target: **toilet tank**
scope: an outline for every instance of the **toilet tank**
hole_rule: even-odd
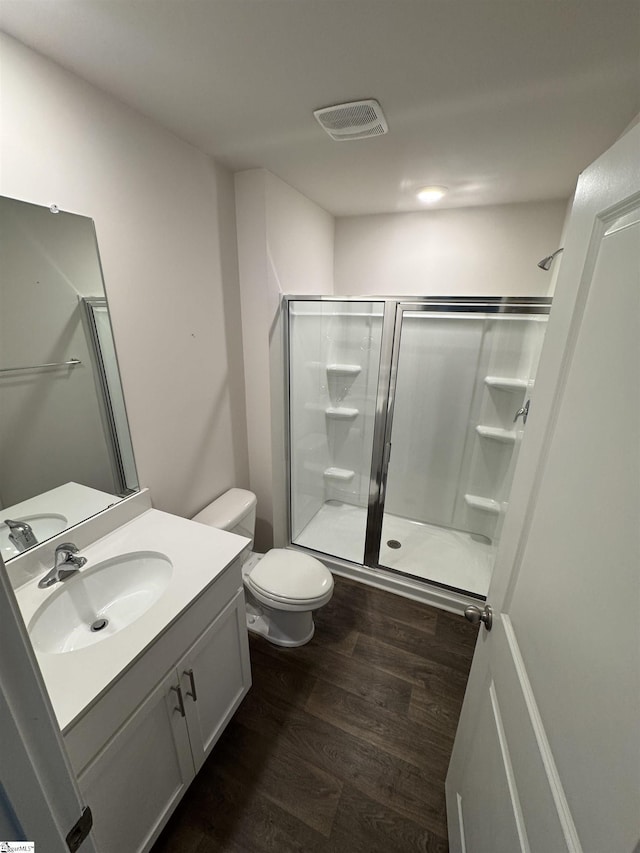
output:
[[[207,506],[193,518],[194,521],[241,535],[251,539],[251,549],[253,548],[256,514],[256,496],[250,491],[233,487]]]

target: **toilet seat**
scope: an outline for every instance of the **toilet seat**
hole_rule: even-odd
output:
[[[274,610],[309,611],[318,609],[328,602],[332,596],[333,588],[321,598],[307,599],[290,599],[280,596],[277,597],[266,593],[256,586],[251,583],[250,578],[245,577],[245,585],[258,601]]]
[[[305,607],[319,606],[320,601],[329,600],[333,590],[333,578],[330,572],[320,561],[307,555],[284,549],[271,549],[245,577],[245,582],[258,594],[275,603]]]

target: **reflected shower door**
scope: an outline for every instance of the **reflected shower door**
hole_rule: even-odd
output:
[[[486,595],[492,570],[495,549],[507,503],[516,455],[523,428],[522,418],[513,419],[529,398],[546,325],[546,314],[496,313],[481,309],[452,311],[414,306],[398,307],[392,388],[392,419],[389,439],[391,444],[384,494],[384,509],[378,565],[479,597]]]
[[[294,299],[289,301],[289,409],[291,542],[328,555],[359,563],[364,560],[366,526],[384,311],[384,301],[347,301]]]
[[[139,488],[124,398],[108,308],[105,297],[83,297],[82,301],[87,328],[93,356],[93,366],[97,383],[102,392],[100,400],[105,432],[109,439],[108,445],[118,489],[118,494],[127,495]]]

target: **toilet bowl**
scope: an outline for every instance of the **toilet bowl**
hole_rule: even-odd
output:
[[[299,552],[285,549],[272,549],[263,555],[252,552],[256,514],[256,498],[253,493],[242,489],[232,488],[193,517],[194,521],[234,532],[249,538],[251,543],[242,554],[242,573],[245,590],[248,630],[263,636],[275,645],[290,647],[302,645],[310,641],[314,633],[313,612],[327,603],[333,595],[333,578],[330,572],[319,560]]]

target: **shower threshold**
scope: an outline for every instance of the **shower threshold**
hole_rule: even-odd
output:
[[[464,532],[406,519],[386,513],[384,519],[379,561],[380,566],[422,581],[430,582],[477,596],[486,596],[493,566],[494,549],[485,538]],[[367,509],[335,501],[329,501],[323,505],[295,540],[296,545],[355,563],[363,564]]]

